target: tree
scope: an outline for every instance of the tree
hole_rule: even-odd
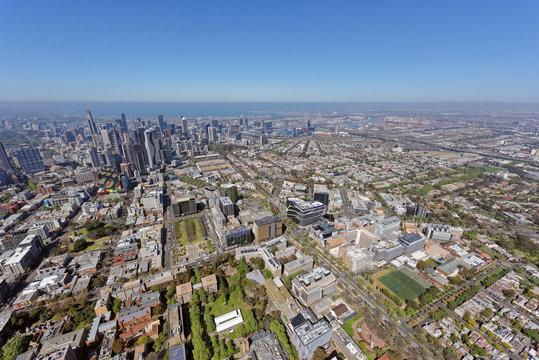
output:
[[[153,348],[154,352],[158,352],[160,351],[162,346],[164,342],[164,334],[161,332],[160,332],[157,339],[154,341]]]
[[[427,267],[427,262],[422,260],[421,260],[417,262],[417,268],[420,270],[425,270]]]
[[[73,249],[74,252],[80,252],[86,249],[88,245],[88,242],[84,239],[77,239],[74,244]]]
[[[30,338],[25,336],[12,336],[2,348],[2,356],[4,360],[13,360],[13,359],[27,350]]]
[[[327,355],[324,349],[320,347],[318,347],[315,351],[313,355],[312,360],[325,360],[327,356]]]
[[[135,347],[136,345],[145,344],[149,342],[149,337],[146,335],[142,335],[144,336],[139,337],[135,343]]]
[[[118,313],[121,311],[122,303],[123,302],[119,299],[114,299],[113,306],[112,308],[113,312],[117,314]]]
[[[123,349],[123,340],[120,338],[118,338],[114,340],[112,346],[112,350],[115,354],[119,354],[122,353]]]

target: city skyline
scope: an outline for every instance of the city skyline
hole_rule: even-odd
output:
[[[370,4],[342,3],[338,6],[321,3],[281,3],[248,5],[240,2],[192,4],[145,5],[120,2],[112,4],[79,4],[58,2],[58,6],[36,2],[4,3],[0,8],[6,16],[0,27],[4,35],[0,40],[5,55],[0,59],[0,74],[4,85],[0,91],[0,101],[130,101],[291,102],[470,101],[536,102],[539,97],[537,55],[539,27],[536,17],[539,7],[536,2],[525,1],[509,6],[489,2],[438,4],[415,4],[392,2]]]

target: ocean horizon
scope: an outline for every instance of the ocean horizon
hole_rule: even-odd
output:
[[[488,111],[511,112],[539,112],[539,103],[480,102],[126,102],[82,101],[65,102],[55,101],[48,102],[44,101],[35,102],[0,102],[0,115],[16,114],[21,115],[43,115],[64,114],[85,116],[85,110],[89,108],[94,116],[118,116],[123,112],[129,117],[154,117],[161,114],[167,117],[177,117],[182,116],[191,117],[223,117],[276,116],[294,113],[323,113],[340,112],[344,113],[363,112],[406,111]]]

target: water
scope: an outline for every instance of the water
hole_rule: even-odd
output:
[[[155,117],[158,113],[168,117],[186,116],[191,118],[212,116],[221,117],[258,116],[277,116],[287,113],[309,113],[318,112],[323,113],[336,112],[347,113],[392,110],[398,111],[445,110],[461,111],[486,110],[502,110],[539,111],[539,104],[497,103],[391,103],[335,103],[321,102],[317,103],[279,102],[270,103],[258,102],[230,102],[226,103],[206,102],[105,102],[86,101],[88,102],[0,102],[0,115],[7,114],[27,115],[48,114],[79,114],[84,117],[86,109],[91,109],[94,116],[117,116],[123,112],[130,117]]]

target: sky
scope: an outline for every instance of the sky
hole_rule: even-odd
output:
[[[371,0],[351,1],[85,1],[0,0],[0,101],[145,101],[290,102],[449,101],[539,102],[539,0],[502,1],[401,1]]]

